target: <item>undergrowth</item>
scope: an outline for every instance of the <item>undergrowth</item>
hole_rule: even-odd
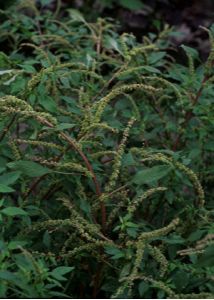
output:
[[[58,6],[55,13],[45,9],[45,5],[35,6],[35,1],[21,1],[17,6],[1,12],[0,63],[0,191],[1,197],[0,220],[1,224],[0,259],[0,296],[7,298],[71,297],[84,298],[96,297],[109,298],[131,297],[136,298],[213,298],[214,262],[213,258],[214,242],[212,185],[213,175],[213,151],[214,147],[213,74],[214,52],[213,29],[202,28],[210,37],[211,52],[206,62],[202,64],[196,50],[182,45],[186,58],[183,65],[178,64],[170,54],[171,45],[168,38],[175,32],[167,26],[159,35],[149,34],[139,44],[132,34],[117,35],[115,24],[110,20],[98,19],[96,23],[88,23],[78,11],[68,9],[63,17]]]

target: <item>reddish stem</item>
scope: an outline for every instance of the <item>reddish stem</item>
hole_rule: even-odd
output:
[[[6,127],[7,128],[4,128],[0,137],[0,141],[2,141],[12,125],[13,125],[14,121],[15,121],[16,115],[14,115],[9,123]]]
[[[33,192],[39,183],[43,180],[46,175],[46,174],[42,176],[37,179],[36,180],[32,185],[28,192],[24,194],[23,199],[24,200]]]
[[[69,143],[72,147],[72,148],[76,150],[79,154],[83,160],[88,170],[92,175],[92,179],[94,183],[95,187],[96,194],[99,199],[102,193],[101,192],[101,191],[97,178],[89,161],[85,154],[82,151],[79,147],[77,147],[75,143],[69,136],[62,132],[60,132],[60,136]],[[105,231],[106,225],[106,209],[105,205],[103,201],[101,201],[100,204],[101,211],[101,215],[102,221],[101,219],[103,231]],[[40,119],[41,123],[42,123],[46,125],[51,128],[52,128],[55,126],[46,120],[42,119]]]
[[[185,115],[183,125],[182,123],[182,128],[185,128],[194,115],[192,111],[193,111],[193,107],[198,103],[198,101],[202,94],[204,87],[205,82],[209,79],[210,76],[209,75],[205,75],[203,80],[201,86],[196,95],[192,100],[192,104],[193,104],[191,111],[187,111]],[[182,139],[183,132],[179,133],[174,143],[173,150],[174,151],[176,151],[180,143],[181,137]]]

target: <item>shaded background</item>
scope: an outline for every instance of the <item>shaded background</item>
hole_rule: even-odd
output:
[[[122,31],[134,32],[140,42],[142,35],[152,32],[156,33],[162,29],[166,23],[176,28],[174,29],[183,33],[176,38],[174,36],[173,41],[176,46],[183,43],[198,49],[201,55],[202,59],[205,59],[209,51],[209,43],[207,35],[205,32],[198,27],[201,25],[209,28],[213,22],[214,24],[214,0],[104,0],[90,1],[78,0],[74,1],[70,0],[63,0],[65,6],[70,6],[74,5],[81,10],[92,20],[98,16],[107,17],[112,17],[118,20],[122,25]]]
[[[164,28],[164,24],[169,24],[170,26],[174,26],[175,30],[182,33],[176,37],[173,37],[173,42],[176,46],[183,44],[196,48],[200,53],[202,60],[206,58],[209,51],[209,43],[207,34],[198,27],[201,25],[209,28],[213,22],[214,24],[214,0],[60,0],[35,0],[38,4],[41,3],[47,6],[48,9],[56,9],[57,3],[61,2],[63,10],[61,11],[66,13],[66,8],[76,8],[80,10],[89,21],[94,21],[99,17],[109,17],[115,19],[121,23],[120,31],[123,32],[125,31],[134,33],[139,41],[142,41],[142,36],[151,32],[156,33],[160,31]],[[0,0],[0,9],[5,9],[20,0]]]

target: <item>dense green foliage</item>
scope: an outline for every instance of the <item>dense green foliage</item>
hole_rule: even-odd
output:
[[[214,43],[212,30],[203,29],[210,35],[211,51],[206,63],[202,64],[196,50],[182,45],[186,58],[183,65],[177,64],[167,51],[171,46],[167,38],[174,32],[168,27],[157,36],[149,34],[140,45],[132,34],[117,35],[114,23],[99,18],[96,24],[88,23],[79,12],[69,9],[67,16],[59,17],[59,10],[54,12],[33,6],[35,1],[22,1],[20,5],[2,13],[0,45],[2,50],[0,54],[0,218],[1,225],[0,256],[0,297],[32,298],[41,297],[89,297],[194,298],[212,298],[214,293],[213,281],[214,277],[214,240],[213,213],[214,203],[212,198],[214,109],[213,104],[214,95],[213,82]]]

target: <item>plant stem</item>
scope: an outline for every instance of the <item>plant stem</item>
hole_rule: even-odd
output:
[[[182,128],[186,128],[187,125],[194,115],[193,110],[194,106],[197,104],[199,99],[202,94],[204,87],[205,82],[211,77],[209,75],[205,75],[203,80],[201,86],[196,94],[196,95],[192,100],[192,108],[191,110],[186,112],[185,114],[184,121],[181,125]],[[174,151],[176,151],[180,143],[183,133],[184,132],[180,132],[177,137],[174,143],[173,150]]]
[[[14,115],[9,123],[4,129],[0,137],[0,143],[2,141],[12,125],[13,125],[14,121],[15,121],[16,115]]]
[[[101,192],[101,191],[97,178],[94,172],[91,164],[86,156],[79,147],[77,147],[74,141],[66,134],[62,132],[60,132],[59,135],[70,144],[75,151],[78,152],[85,164],[89,172],[91,173],[93,182],[94,182],[96,194],[99,199],[102,193]],[[106,226],[106,209],[105,205],[103,201],[101,201],[100,204],[102,220],[101,220],[103,232],[105,232]],[[45,124],[46,125],[51,128],[52,128],[55,126],[48,121],[43,119],[40,119],[41,123]]]

